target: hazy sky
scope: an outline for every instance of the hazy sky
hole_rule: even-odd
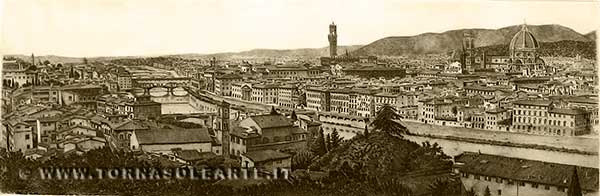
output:
[[[326,47],[327,43],[328,24],[334,21],[338,25],[339,45],[366,44],[387,36],[412,35],[428,32],[440,32],[460,28],[497,28],[523,23],[524,18],[530,24],[561,24],[582,33],[587,33],[600,27],[600,3],[592,1],[423,1],[418,2],[393,0],[167,0],[0,0],[0,31],[2,35],[1,51],[5,54],[26,54],[78,56],[146,55],[185,53],[209,53],[246,50],[256,48],[268,48],[281,49]]]

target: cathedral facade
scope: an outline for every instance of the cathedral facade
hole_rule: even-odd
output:
[[[509,44],[508,50],[508,54],[502,55],[486,55],[486,51],[476,52],[474,44],[474,34],[470,32],[465,32],[463,35],[462,50],[460,54],[460,61],[463,73],[488,72],[520,73],[526,76],[536,76],[545,75],[546,69],[545,63],[540,57],[538,52],[540,47],[539,43],[532,32],[528,29],[526,24],[523,24],[520,29],[512,38]],[[457,59],[455,54],[453,59]]]

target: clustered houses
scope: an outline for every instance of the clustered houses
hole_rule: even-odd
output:
[[[10,100],[11,104],[14,106],[24,105],[32,103],[39,103],[63,105],[80,105],[94,111],[96,99],[102,90],[102,87],[97,85],[71,84],[70,85],[60,86],[49,85],[47,86],[32,86],[18,89],[12,92],[12,100]]]
[[[53,106],[25,105],[3,116],[6,120],[2,122],[3,135],[7,135],[4,141],[8,150],[23,152],[27,158],[49,158],[61,154],[77,153],[78,154],[94,149],[105,147],[117,148],[132,151],[143,151],[173,157],[176,149],[180,153],[190,153],[190,151],[211,155],[219,155],[221,147],[214,136],[212,136],[207,128],[184,128],[169,124],[160,123],[156,121],[137,117],[133,119],[127,118],[119,118],[107,119],[98,112],[92,111],[79,105],[69,106]],[[118,106],[112,106],[108,104],[105,109],[109,111],[118,110]]]
[[[149,95],[140,95],[136,96],[130,93],[118,93],[116,94],[106,94],[98,97],[96,101],[96,110],[98,114],[108,119],[130,119],[137,118],[154,119],[158,118],[161,114],[161,104],[153,101],[150,99]]]
[[[110,138],[111,130],[109,121],[80,106],[70,107],[23,106],[3,117],[8,120],[3,122],[3,126],[7,131],[12,133],[10,150],[24,152],[27,156],[34,152],[34,157],[41,155],[52,155],[58,152],[71,153],[71,152],[80,153],[92,149],[102,147],[106,144],[106,140]]]
[[[582,130],[571,134],[578,135],[589,133],[590,127],[598,124],[596,106],[589,104],[585,104],[586,100],[593,100],[595,96],[588,96],[581,92],[597,92],[589,84],[594,83],[596,78],[586,76],[590,73],[572,73],[565,75],[554,74],[558,71],[552,63],[544,64],[536,55],[534,59],[523,59],[517,55],[520,49],[512,48],[513,56],[491,55],[484,57],[472,56],[470,73],[454,69],[464,69],[459,65],[450,72],[442,67],[415,68],[408,65],[399,65],[392,61],[378,61],[374,63],[341,62],[335,65],[325,66],[296,65],[284,64],[273,65],[266,63],[260,65],[244,62],[239,71],[233,66],[222,66],[220,71],[204,71],[217,80],[221,78],[244,78],[240,80],[211,82],[221,90],[206,88],[209,92],[231,91],[229,96],[240,100],[272,105],[284,110],[303,109],[314,111],[320,114],[329,112],[352,117],[373,118],[379,108],[385,104],[393,105],[404,119],[429,124],[499,131],[522,132],[534,134],[557,135],[559,128],[562,135],[572,135],[563,133],[566,128],[563,124],[551,129],[555,132],[544,131],[542,126],[539,131],[526,131],[533,128],[537,130],[536,125],[524,121],[515,122],[516,115],[513,103],[523,100],[541,100],[553,102],[552,112],[575,113],[571,110],[579,112],[579,119],[588,119],[575,122]],[[255,77],[246,79],[243,74],[252,73]],[[555,118],[567,117],[571,114],[557,114]],[[391,74],[394,70],[402,72],[402,74]],[[530,34],[526,29],[521,34]],[[517,69],[531,69],[523,72]],[[360,130],[349,129],[354,133]],[[519,66],[514,63],[525,63]],[[209,83],[211,78],[205,78]]]
[[[232,92],[231,96],[235,98],[240,100],[249,101],[277,106],[281,109],[288,110],[293,110],[300,104],[299,101],[300,92],[297,84],[275,83],[255,83],[235,82],[231,84]]]
[[[590,121],[591,114],[587,110],[576,108],[557,108],[551,101],[537,100],[525,100],[523,101],[517,101],[513,103],[514,108],[513,117],[513,127],[514,131],[518,132],[540,134],[547,135],[570,136],[586,134],[589,131],[591,122]]]

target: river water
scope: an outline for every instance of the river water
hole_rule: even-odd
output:
[[[437,143],[441,146],[446,154],[450,156],[456,156],[466,151],[483,153],[509,157],[526,159],[565,164],[597,168],[599,163],[598,159],[598,155],[587,155],[554,151],[550,151],[534,149],[502,146],[483,144],[471,143],[460,141],[423,137],[421,136],[405,136],[405,138],[418,143],[428,141],[432,144]]]
[[[178,104],[180,103],[176,104],[161,104],[161,113],[164,114],[183,114],[196,113],[200,113],[201,111],[195,108],[192,105],[185,103]]]

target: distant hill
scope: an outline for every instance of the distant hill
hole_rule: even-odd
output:
[[[596,31],[592,31],[592,32],[585,34],[585,37],[591,40],[596,40]]]
[[[352,55],[387,55],[391,56],[429,54],[436,54],[448,52],[454,50],[460,49],[462,42],[464,32],[470,32],[474,35],[475,45],[477,47],[508,44],[514,35],[521,29],[521,25],[516,25],[497,29],[464,29],[447,31],[442,33],[426,33],[414,36],[396,36],[383,38],[366,45],[361,48],[354,51]],[[554,42],[566,40],[585,42],[592,41],[591,39],[567,27],[559,25],[528,25],[528,28],[534,35],[539,42]]]
[[[564,41],[550,42],[540,42],[540,48],[537,53],[541,56],[551,56],[574,57],[578,55],[582,57],[589,59],[596,59],[596,43],[589,41],[582,41],[562,40]],[[495,45],[475,48],[476,54],[481,54],[482,51],[485,51],[487,55],[508,55],[509,47],[507,43],[502,45]]]
[[[51,55],[48,55],[44,56],[35,56],[35,60],[37,64],[39,61],[43,62],[46,60],[50,61],[52,63],[58,62],[63,63],[81,63],[83,62],[83,58],[73,57],[68,57]],[[12,57],[21,59],[28,62],[31,62],[31,55],[4,55],[4,57]]]
[[[37,64],[39,61],[43,62],[46,60],[50,61],[52,63],[74,64],[83,63],[83,61],[84,57],[70,57],[51,55],[47,55],[43,56],[35,56],[35,60]],[[87,58],[89,62],[102,61],[108,61],[106,60],[120,59],[139,58],[142,56],[116,56],[112,57],[93,57]],[[12,57],[21,59],[28,62],[31,62],[31,56],[29,55],[4,55],[4,57]]]
[[[198,54],[194,53],[186,54],[162,55],[152,56],[153,57],[163,56],[166,57],[174,57],[190,59],[205,58],[209,57],[226,58],[237,56],[242,57],[260,57],[264,58],[281,57],[317,58],[323,56],[329,56],[329,47],[323,47],[321,48],[311,48],[289,49],[255,49],[247,51],[209,54]],[[67,64],[70,63],[83,63],[83,57],[70,57],[50,55],[44,56],[36,56],[36,62],[48,60],[53,63],[59,62]],[[88,58],[88,62],[101,61],[107,61],[117,59],[127,59],[149,57],[151,56],[116,56],[112,57],[92,57]],[[338,54],[343,55],[347,49],[349,53],[363,46],[361,45],[352,45],[348,46],[338,46]],[[23,55],[4,55],[7,57],[13,57],[22,59],[26,61],[31,61],[31,56]]]
[[[167,55],[171,57],[190,58],[201,58],[205,57],[212,56],[219,58],[224,58],[236,56],[245,57],[261,57],[266,58],[287,56],[285,57],[317,58],[323,56],[329,56],[329,47],[323,47],[321,48],[311,48],[289,49],[255,49],[247,51],[237,52],[218,53],[212,54],[189,54]],[[338,54],[345,54],[346,49],[349,53],[363,46],[361,45],[351,45],[349,46],[338,46]]]

